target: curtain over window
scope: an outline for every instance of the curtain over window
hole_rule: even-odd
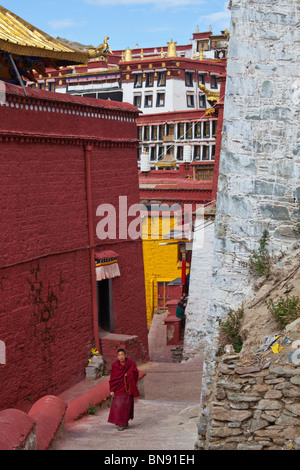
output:
[[[95,253],[95,263],[96,281],[100,281],[104,279],[111,279],[120,276],[120,272],[118,262],[118,256],[115,252],[108,250],[104,251]]]

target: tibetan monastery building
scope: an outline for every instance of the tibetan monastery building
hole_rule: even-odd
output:
[[[116,347],[121,344],[127,348],[129,355],[139,363],[148,358],[148,347],[142,240],[133,240],[127,235],[119,236],[119,217],[116,218],[116,231],[100,237],[97,228],[103,217],[101,210],[104,204],[115,209],[118,214],[120,195],[127,198],[128,206],[139,203],[139,190],[136,157],[137,140],[136,131],[137,109],[131,104],[54,93],[36,88],[18,86],[18,68],[26,62],[21,57],[30,57],[26,65],[28,74],[36,73],[38,60],[45,66],[49,60],[75,63],[84,59],[80,52],[57,50],[47,58],[33,42],[35,28],[1,8],[1,21],[10,25],[10,37],[6,40],[0,23],[0,60],[7,65],[6,76],[1,76],[2,99],[0,106],[1,243],[0,262],[1,307],[0,312],[0,344],[5,347],[5,354],[0,357],[1,389],[0,408],[19,407],[24,409],[44,395],[57,394],[84,378],[92,347],[98,348],[108,365],[115,359]],[[21,25],[25,35],[22,47],[14,41],[13,24]],[[26,28],[30,28],[32,40],[27,45]],[[45,50],[52,40],[44,34]],[[54,43],[57,49],[64,46]]]

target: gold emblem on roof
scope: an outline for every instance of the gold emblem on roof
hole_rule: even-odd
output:
[[[220,92],[214,92],[206,88],[205,85],[201,84],[199,84],[199,89],[205,93],[209,102],[218,102],[220,99]]]
[[[168,48],[167,57],[177,57],[176,48],[176,46],[177,42],[174,42],[172,38],[171,41],[166,44],[168,44]]]
[[[112,53],[112,51],[109,45],[108,44],[109,37],[108,36],[104,38],[104,42],[96,48],[92,47],[93,46],[88,47],[88,52],[89,58],[95,58],[102,57],[106,59],[108,55],[109,52]]]

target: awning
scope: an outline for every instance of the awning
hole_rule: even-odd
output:
[[[100,281],[104,279],[111,279],[120,276],[120,272],[118,262],[118,257],[117,253],[116,253],[111,250],[104,250],[106,251],[96,252],[95,255],[95,263],[96,281]]]

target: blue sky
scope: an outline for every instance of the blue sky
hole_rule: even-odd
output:
[[[230,29],[230,12],[227,8],[228,0],[0,0],[0,5],[10,10],[32,24],[54,37],[58,36],[84,44],[96,46],[102,43],[105,36],[110,36],[109,45],[115,50],[119,49],[134,48],[138,44],[141,48],[160,46],[164,45],[172,39],[179,44],[188,44],[198,24],[200,31],[208,31],[211,24],[213,33],[217,34],[226,28]]]

